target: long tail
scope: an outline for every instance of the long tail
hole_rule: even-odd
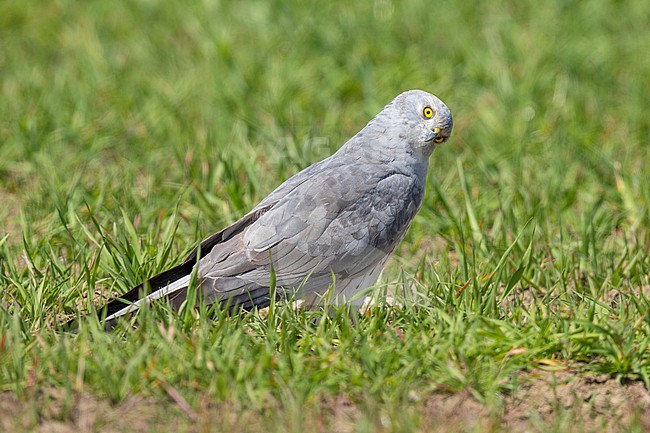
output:
[[[111,301],[103,307],[97,310],[101,318],[105,313],[105,328],[112,329],[115,325],[116,319],[133,312],[146,302],[162,298],[167,298],[179,305],[185,298],[187,288],[194,268],[198,263],[202,252],[210,252],[214,246],[239,234],[249,225],[274,206],[276,202],[275,200],[253,210],[231,225],[203,240],[185,259],[182,263],[145,281],[118,298]],[[62,329],[75,330],[76,318],[64,324]],[[239,302],[246,307],[246,299]],[[254,305],[262,304],[265,301],[260,301]],[[149,295],[145,295],[148,290]]]
[[[153,277],[135,287],[128,292],[113,300],[97,311],[106,314],[106,320],[119,317],[135,310],[143,301],[158,299],[171,294],[188,286],[190,277],[192,271],[193,263],[187,261]],[[143,298],[146,289],[151,293]]]
[[[185,291],[189,284],[194,263],[187,260],[181,264],[157,275],[136,286],[128,292],[112,300],[102,307],[97,309],[99,317],[105,316],[105,328],[108,330],[114,328],[118,318],[129,314],[136,311],[141,305],[147,302],[163,298],[172,299],[177,298],[181,301],[184,299]],[[77,327],[77,318],[74,318],[63,325],[62,329],[69,330],[75,330]]]
[[[121,299],[117,299],[106,306],[107,312],[112,303],[116,303],[112,310],[119,308],[120,304],[124,307],[109,315],[105,318],[106,322],[111,322],[120,317],[135,311],[144,303],[165,297],[172,298],[174,294],[187,288],[189,284],[191,275],[188,275],[176,281],[137,300],[129,305],[125,306]]]

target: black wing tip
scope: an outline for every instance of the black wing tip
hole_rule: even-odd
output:
[[[256,220],[277,203],[272,202],[249,213],[233,224],[205,239],[185,259],[182,263],[149,279],[133,288],[126,293],[110,301],[102,307],[97,309],[96,312],[78,316],[71,319],[58,328],[65,332],[74,332],[78,331],[80,321],[89,316],[96,314],[102,318],[108,317],[140,299],[145,295],[156,291],[179,279],[191,274],[194,267],[201,257],[202,252],[211,250],[217,244],[230,237],[244,228],[250,223]],[[114,328],[117,322],[116,320],[111,320],[104,323],[106,329],[110,330]]]

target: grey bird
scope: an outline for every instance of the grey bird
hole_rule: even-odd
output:
[[[354,295],[375,284],[388,258],[405,235],[422,203],[430,155],[436,146],[449,138],[453,123],[449,108],[434,95],[420,90],[411,90],[402,93],[389,103],[360,131],[331,156],[306,168],[284,182],[250,212],[228,227],[204,240],[181,264],[148,280],[105,306],[106,324],[113,324],[117,318],[133,312],[146,302],[166,297],[173,307],[179,307],[186,298],[192,274],[196,275],[198,295],[206,304],[219,303],[230,308],[252,309],[269,305],[273,277],[277,296],[293,296],[304,301],[307,306],[315,306],[327,292],[336,303],[347,302],[358,305],[363,301]]]

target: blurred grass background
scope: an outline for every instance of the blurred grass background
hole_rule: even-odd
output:
[[[0,361],[0,387],[20,395],[51,386],[66,388],[71,396],[83,389],[120,401],[132,392],[161,397],[159,382],[142,376],[149,367],[192,399],[202,388],[219,401],[232,391],[230,398],[250,404],[268,393],[286,404],[286,390],[302,389],[304,401],[319,393],[365,395],[386,409],[390,419],[401,419],[396,401],[416,388],[468,389],[481,401],[496,402],[505,390],[517,387],[513,374],[547,361],[650,382],[648,295],[650,288],[649,176],[650,2],[638,1],[402,2],[386,0],[305,4],[297,1],[5,1],[0,3],[0,225]],[[455,123],[452,139],[433,154],[425,206],[382,280],[392,287],[418,289],[417,309],[381,313],[349,330],[341,317],[316,333],[306,318],[284,311],[295,331],[281,349],[265,330],[247,340],[236,325],[221,323],[223,335],[211,330],[216,324],[202,317],[188,330],[163,310],[125,337],[105,335],[91,326],[77,337],[53,333],[54,319],[90,307],[99,296],[124,290],[176,262],[199,239],[237,219],[291,174],[331,154],[399,92],[418,87],[440,96],[452,110]],[[172,346],[156,368],[145,348],[165,346],[157,324],[162,320],[191,346],[179,360]],[[223,360],[224,370],[215,373],[201,360],[201,343],[216,352],[231,344],[240,355]],[[397,323],[410,337],[408,348],[368,337]],[[267,367],[253,383],[244,375],[227,376],[240,360]],[[323,380],[317,366],[336,352],[338,374]],[[365,370],[366,358],[385,364],[379,378]],[[297,357],[314,368],[298,373],[291,366]],[[280,392],[273,381],[281,371],[286,389]],[[513,348],[525,348],[518,356],[502,356]],[[191,369],[195,383],[178,372]],[[405,375],[394,385],[396,370]],[[290,363],[272,364],[273,356]]]

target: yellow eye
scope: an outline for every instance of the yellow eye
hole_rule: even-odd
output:
[[[445,141],[445,137],[443,137],[439,136],[439,137],[434,138],[434,142],[439,143],[441,143]]]
[[[428,119],[432,118],[434,114],[433,110],[432,108],[427,106],[423,110],[423,116]]]

